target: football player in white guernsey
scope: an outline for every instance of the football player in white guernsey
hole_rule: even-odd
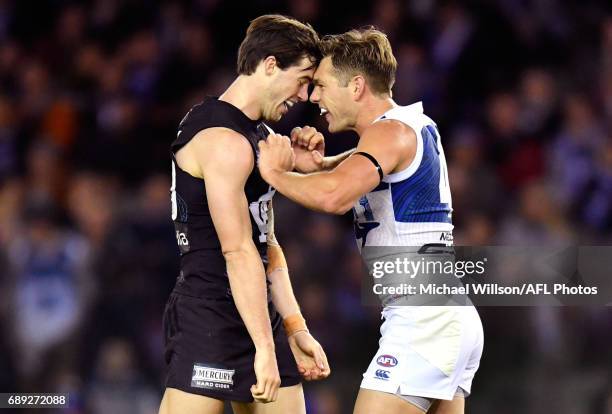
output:
[[[452,245],[451,198],[444,154],[436,124],[424,114],[421,102],[401,107],[390,98],[397,64],[385,33],[369,28],[325,37],[322,41],[323,58],[314,75],[314,89],[309,100],[319,106],[329,125],[329,132],[353,130],[360,136],[354,153],[333,169],[303,174],[288,171],[294,158],[289,138],[273,134],[260,143],[259,168],[263,179],[287,197],[311,209],[340,215],[353,208],[357,241],[362,253],[369,247],[400,247],[410,254],[419,254],[422,246],[430,244]],[[461,414],[482,354],[483,344],[482,324],[474,306],[399,306],[394,301],[383,301],[383,322],[379,348],[365,371],[353,414],[410,414],[414,413]],[[298,130],[291,133],[294,141],[304,132]]]

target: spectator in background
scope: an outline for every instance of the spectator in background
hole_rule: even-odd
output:
[[[535,137],[540,140],[545,140],[554,132],[559,121],[558,104],[558,94],[557,85],[552,73],[548,70],[539,68],[531,68],[523,72],[520,87],[520,96],[519,100],[520,104],[518,122],[520,130],[525,134]]]
[[[12,304],[10,317],[11,329],[15,339],[19,363],[17,367],[25,380],[44,380],[45,370],[45,356],[54,347],[60,347],[61,363],[65,365],[75,364],[78,357],[69,343],[73,336],[79,329],[90,304],[94,290],[88,259],[89,245],[83,237],[62,227],[58,219],[58,211],[53,204],[37,201],[25,206],[24,226],[8,245],[8,261],[11,277],[9,283],[11,290],[10,303]]]
[[[86,395],[86,404],[88,411],[94,414],[122,413],[143,414],[148,414],[156,412],[158,407],[158,394],[148,381],[143,378],[138,368],[138,363],[132,344],[124,338],[109,338],[101,346],[94,363],[96,368],[93,377],[87,386]]]
[[[449,167],[450,184],[453,197],[453,209],[457,212],[453,217],[458,227],[466,227],[462,223],[470,215],[477,211],[501,211],[504,207],[499,199],[498,192],[501,185],[495,173],[483,160],[483,139],[479,130],[474,126],[467,125],[456,129],[450,136]]]
[[[565,99],[564,106],[565,116],[561,131],[556,137],[549,151],[549,167],[551,184],[555,191],[555,195],[563,209],[568,212],[571,218],[580,218],[584,213],[584,199],[590,191],[593,180],[598,172],[595,166],[595,159],[597,151],[601,148],[604,141],[604,132],[595,115],[588,99],[582,95],[572,94]]]
[[[511,245],[518,246],[522,245],[535,246],[563,246],[571,244],[574,239],[574,234],[571,227],[563,215],[563,211],[555,204],[548,186],[541,182],[533,182],[522,189],[519,198],[517,213],[505,219],[500,225],[497,239],[497,243],[504,245]]]
[[[17,150],[16,145],[17,133],[17,121],[15,112],[11,106],[10,99],[6,96],[0,95],[0,181],[14,172],[17,162]]]
[[[583,217],[584,221],[595,231],[604,229],[609,231],[612,226],[612,142],[609,138],[608,141],[597,156],[594,174],[594,180],[593,191],[587,200],[584,210]],[[610,243],[611,238],[601,240],[606,243]]]
[[[83,4],[45,0],[0,0],[0,391],[35,390],[38,383],[58,384],[82,401],[84,383],[93,377],[90,356],[112,337],[123,336],[143,356],[132,369],[150,379],[162,376],[160,326],[155,320],[174,281],[177,258],[171,232],[163,227],[170,213],[167,191],[167,146],[175,134],[177,120],[206,94],[220,94],[233,80],[235,53],[242,36],[236,29],[258,14],[278,10],[312,22],[324,34],[375,23],[393,33],[399,65],[394,97],[406,103],[421,95],[445,135],[458,245],[509,243],[608,243],[612,240],[610,201],[610,145],[612,122],[612,16],[607,2],[584,2],[495,0],[491,2],[423,1],[417,2],[375,1],[353,3],[292,0],[238,2],[188,0],[159,2],[96,0]],[[529,402],[543,382],[560,386],[551,392],[575,396],[576,408],[559,409],[586,414],[591,392],[576,393],[572,384],[603,384],[599,373],[612,362],[608,338],[609,310],[594,308],[591,324],[580,311],[550,315],[530,309],[484,309],[483,314],[490,341],[481,369],[488,380],[480,397],[471,401],[471,413],[489,412],[493,402],[500,413],[533,412]],[[335,402],[309,404],[309,409],[345,413],[353,398],[353,361],[365,359],[363,331],[378,321],[361,302],[359,262],[353,249],[348,255],[335,255],[355,245],[347,240],[352,220],[301,219],[311,215],[281,199],[275,202],[279,232],[298,292],[302,294],[318,320],[315,330],[336,369],[326,386],[338,393],[337,399],[305,386],[309,399]],[[15,317],[28,319],[27,341],[44,336],[47,343],[57,343],[38,319],[61,327],[77,362],[64,364],[55,344],[35,349],[51,380],[27,376],[18,383],[15,362],[26,349],[13,334]],[[89,282],[98,286],[84,311],[73,300],[82,294],[71,267],[60,269],[55,283],[33,271],[31,263],[43,256],[50,269],[69,244],[88,251]],[[287,134],[297,121],[326,129],[314,108],[295,108],[275,130]],[[48,211],[25,224],[22,211],[31,204],[51,205],[69,221],[58,220],[41,232],[33,221],[47,222]],[[567,355],[575,363],[545,364],[542,355],[555,340],[564,343],[549,354],[582,352],[586,357]],[[354,146],[354,136],[344,135],[327,141],[328,154],[338,153]],[[55,306],[41,306],[29,292],[46,293],[46,283],[55,284],[48,294],[59,299]],[[337,310],[333,333],[327,328],[326,315]],[[15,262],[14,251],[29,251],[29,255]],[[10,271],[8,266],[25,262],[29,265]],[[530,371],[546,365],[546,372],[535,375]],[[134,244],[143,246],[142,254],[135,254]],[[593,413],[606,413],[603,402]],[[541,324],[552,328],[533,334]]]

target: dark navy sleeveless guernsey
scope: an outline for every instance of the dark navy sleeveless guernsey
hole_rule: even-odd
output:
[[[241,110],[230,104],[208,96],[203,102],[193,107],[180,123],[176,140],[171,144],[172,156],[172,185],[171,190],[172,216],[181,257],[180,272],[175,288],[177,292],[193,296],[214,298],[229,295],[229,282],[219,239],[213,224],[208,205],[204,180],[192,176],[178,167],[174,155],[199,132],[208,128],[221,127],[233,130],[242,135],[250,144],[254,154],[255,164],[246,182],[244,190],[249,206],[253,240],[262,258],[263,262],[267,264],[266,249],[266,237],[267,213],[274,190],[262,179],[256,166],[258,141],[266,138],[270,131],[262,122],[250,120]]]

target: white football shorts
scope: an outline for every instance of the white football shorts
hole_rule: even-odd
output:
[[[436,399],[453,400],[459,386],[467,397],[471,391],[472,380],[478,368],[483,349],[483,332],[481,320],[474,306],[387,306],[382,313],[385,320],[381,327],[381,337],[379,341],[379,348],[363,376],[361,388],[395,394],[416,396]]]

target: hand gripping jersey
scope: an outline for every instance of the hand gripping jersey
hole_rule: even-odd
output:
[[[406,106],[394,107],[373,122],[378,122],[389,119],[397,120],[409,126],[415,131],[417,139],[417,148],[415,157],[408,167],[402,171],[384,176],[379,185],[360,199],[354,206],[355,226],[355,235],[360,249],[366,246],[419,246],[430,243],[451,244],[453,226],[451,221],[452,205],[445,158],[436,124],[424,114],[421,102]]]
[[[229,284],[219,239],[213,224],[208,205],[204,180],[192,176],[178,166],[174,157],[177,151],[185,145],[199,132],[208,128],[221,127],[233,130],[242,135],[250,143],[256,161],[258,155],[257,144],[259,140],[265,139],[271,130],[264,123],[251,120],[241,111],[229,103],[213,98],[206,98],[203,102],[193,107],[180,123],[177,138],[171,145],[172,155],[172,177],[171,198],[172,216],[181,257],[181,269],[175,290],[187,294],[200,297],[224,295],[228,292]],[[249,205],[253,239],[265,264],[266,262],[266,238],[269,202],[275,191],[261,178],[256,163],[248,178],[244,189]]]

